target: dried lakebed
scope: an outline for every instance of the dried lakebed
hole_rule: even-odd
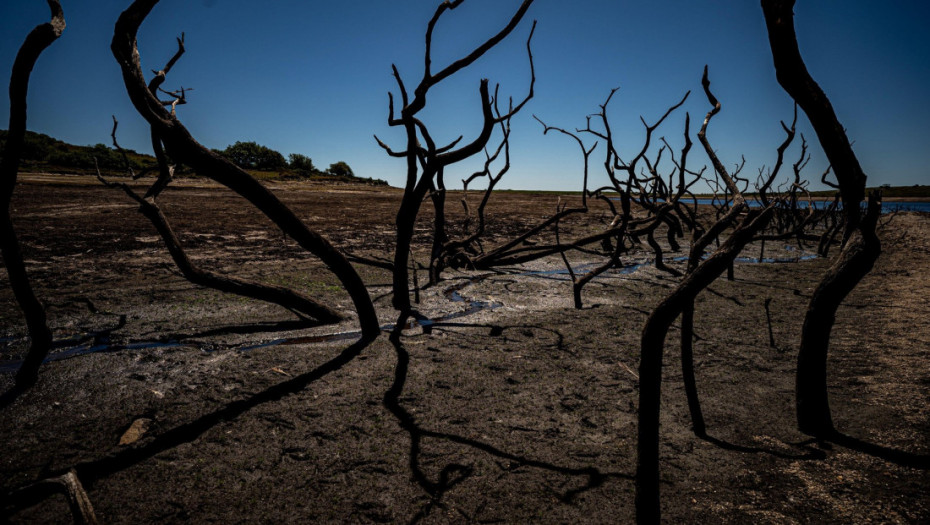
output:
[[[53,350],[46,359],[45,363],[63,360],[100,352],[113,352],[177,347],[186,346],[205,351],[216,351],[216,346],[211,344],[201,348],[196,341],[188,343],[183,339],[164,339],[157,341],[127,341],[118,343],[110,342],[115,338],[119,339],[118,331],[126,325],[126,315],[120,315],[115,326],[95,332],[73,335],[53,341]],[[451,321],[503,306],[501,302],[494,300],[478,300],[464,297],[462,292],[476,282],[493,277],[494,273],[483,273],[470,277],[460,277],[460,283],[444,288],[441,295],[455,305],[464,305],[463,309],[431,317],[423,315],[420,308],[405,329],[419,328],[429,331],[432,327],[447,325]],[[347,341],[362,336],[359,330],[292,336],[228,348],[240,351],[246,351],[280,345],[306,344]],[[795,256],[767,257],[740,257],[735,260],[736,264],[775,264],[796,263],[816,259],[817,255],[813,253],[803,253]],[[544,270],[524,270],[513,268],[501,272],[514,277],[553,277],[557,280],[569,281],[570,272],[564,267]],[[654,259],[627,264],[610,270],[595,279],[607,279],[619,275],[632,275],[654,264]],[[0,356],[6,348],[28,347],[28,338],[5,337],[0,339]],[[23,364],[21,360],[0,361],[0,373],[13,373]],[[572,268],[580,276],[597,265],[597,263],[585,263]],[[381,326],[383,332],[390,332],[395,326],[392,322]],[[673,263],[686,261],[687,257],[674,257],[667,261]],[[797,248],[786,244],[781,250],[791,253]]]
[[[102,521],[111,523],[174,522],[632,522],[639,332],[648,313],[678,280],[647,266],[629,275],[616,271],[586,286],[584,310],[571,309],[570,285],[558,258],[501,273],[449,274],[445,284],[423,291],[420,310],[430,320],[465,311],[474,300],[501,305],[406,331],[399,351],[383,336],[364,348],[353,339],[319,342],[311,338],[355,330],[352,320],[338,326],[310,326],[283,309],[194,287],[177,275],[148,225],[122,197],[97,186],[30,184],[18,188],[13,209],[29,265],[59,341],[77,333],[111,346],[150,342],[157,346],[96,353],[46,364],[38,386],[2,410],[0,488],[3,492],[74,467]],[[737,264],[734,281],[718,280],[697,299],[695,350],[698,382],[711,439],[697,439],[691,432],[672,331],[667,350],[661,435],[663,513],[670,522],[775,523],[917,523],[929,520],[927,455],[930,451],[930,334],[925,317],[930,298],[930,218],[910,213],[897,215],[881,234],[885,251],[873,271],[840,308],[831,348],[829,386],[836,424],[849,439],[842,443],[815,443],[795,430],[793,411],[794,362],[804,308],[829,260],[815,259],[795,264]],[[347,311],[350,305],[328,273],[233,196],[210,185],[171,188],[162,204],[197,261],[225,272],[298,287]],[[365,254],[386,254],[397,191],[283,186],[274,189],[305,219],[346,249]],[[556,197],[506,193],[490,202],[496,234],[505,239],[553,210]],[[23,340],[22,322],[6,286],[0,295],[4,334],[2,360],[19,359]],[[11,522],[69,522],[65,500],[57,497],[9,515]],[[390,276],[382,270],[361,268],[386,327],[396,321],[389,305]],[[9,388],[11,374],[0,372],[0,389]],[[584,225],[565,221],[563,236]],[[775,345],[770,345],[766,301]],[[282,338],[295,344],[266,345]],[[758,246],[743,254],[754,259]]]

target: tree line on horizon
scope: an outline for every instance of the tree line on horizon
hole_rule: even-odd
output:
[[[121,152],[102,143],[85,146],[71,144],[42,133],[26,131],[21,156],[22,169],[70,170],[81,172],[93,172],[96,166],[105,171],[124,171],[127,167],[139,171],[155,169],[157,161],[154,156],[125,148]],[[357,177],[347,162],[338,160],[326,169],[319,169],[308,155],[292,153],[286,158],[278,151],[253,141],[238,141],[224,149],[212,150],[245,170],[264,172],[276,172],[281,178],[290,179],[337,180],[357,181],[378,185],[387,185],[383,180]],[[0,153],[4,148],[9,131],[0,129]],[[177,175],[194,175],[193,170],[177,169]]]

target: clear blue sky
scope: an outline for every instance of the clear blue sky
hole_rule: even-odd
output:
[[[684,111],[690,111],[694,134],[709,107],[699,85],[702,68],[708,63],[713,87],[724,108],[708,132],[722,159],[730,166],[746,155],[746,175],[774,162],[774,151],[783,136],[778,120],[791,120],[792,103],[776,83],[760,8],[756,0],[710,0],[704,1],[536,0],[523,24],[499,47],[434,92],[424,117],[439,142],[477,133],[479,78],[501,84],[501,94],[522,97],[530,79],[524,44],[533,18],[539,21],[533,45],[537,74],[536,96],[512,124],[512,168],[501,187],[579,190],[581,159],[578,147],[564,137],[542,134],[534,114],[551,124],[568,128],[581,127],[615,85],[621,88],[611,105],[612,122],[624,152],[638,151],[643,141],[639,115],[652,122],[689,89],[693,92],[686,105],[658,133],[680,148]],[[313,2],[292,0],[162,0],[142,27],[139,40],[144,69],[159,69],[175,50],[175,37],[185,31],[188,52],[172,72],[165,87],[194,87],[178,115],[198,140],[208,147],[223,148],[237,140],[258,142],[284,153],[308,154],[320,168],[342,159],[360,176],[382,178],[397,186],[404,180],[404,161],[387,157],[371,137],[374,133],[392,145],[402,146],[400,131],[387,125],[387,91],[395,89],[390,64],[396,63],[411,90],[421,76],[425,28],[439,0]],[[926,184],[930,120],[930,41],[924,32],[930,11],[930,1],[799,0],[795,15],[800,44],[807,66],[832,100],[872,184]],[[62,1],[67,21],[66,33],[40,57],[30,85],[29,128],[75,144],[108,143],[112,114],[119,118],[121,144],[148,153],[147,129],[130,104],[109,47],[113,24],[130,0]],[[470,0],[444,16],[435,33],[434,71],[472,48],[507,22],[519,0]],[[4,0],[0,6],[0,73],[7,79],[16,51],[29,30],[49,17],[43,0]],[[813,144],[814,159],[806,173],[817,189],[825,163],[803,113],[798,126]],[[473,162],[446,175],[450,185],[475,169]],[[0,104],[0,126],[7,127],[8,104]],[[694,150],[692,165],[708,163],[703,153]]]

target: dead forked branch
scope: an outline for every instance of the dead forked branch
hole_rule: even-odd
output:
[[[172,179],[174,167],[167,164],[167,160],[163,152],[159,151],[157,157],[159,165],[159,176],[144,195],[139,195],[129,184],[109,181],[97,170],[97,178],[108,187],[121,189],[128,196],[139,204],[139,210],[154,226],[165,244],[168,251],[181,273],[192,283],[225,292],[277,304],[300,315],[311,317],[322,323],[336,323],[344,318],[336,311],[298,292],[285,287],[259,283],[244,279],[222,275],[204,269],[194,263],[189,257],[156,200]],[[116,139],[117,121],[114,117],[112,136],[114,147],[125,156],[125,152],[119,145]]]
[[[582,287],[593,278],[614,266],[619,266],[619,256],[629,248],[625,240],[641,235],[651,236],[661,225],[669,225],[670,239],[679,234],[680,227],[676,218],[668,214],[674,207],[654,205],[649,211],[646,193],[641,186],[648,183],[636,178],[637,169],[648,153],[653,133],[684,100],[668,108],[663,116],[651,125],[643,123],[646,130],[644,145],[628,164],[623,162],[617,152],[619,148],[614,142],[606,111],[608,104],[617,90],[613,89],[597,115],[601,128],[593,128],[589,116],[587,128],[573,132],[557,127],[548,125],[538,118],[544,132],[555,131],[572,138],[579,146],[583,155],[581,206],[558,206],[556,213],[530,228],[518,236],[493,247],[468,256],[468,266],[484,269],[522,263],[569,251],[575,251],[607,258],[604,263],[579,276],[573,287],[576,291],[576,306],[580,305],[580,292]],[[612,215],[604,231],[582,236],[571,241],[550,243],[529,243],[530,239],[555,226],[570,215],[588,213],[589,201],[592,197],[606,204]],[[606,157],[603,166],[612,185],[590,191],[588,185],[591,155],[602,140],[605,145]],[[649,216],[633,218],[630,206],[635,203],[647,209]],[[600,140],[588,148],[581,139],[582,133],[594,135]],[[594,250],[590,246],[601,244],[602,249]],[[620,200],[619,212],[614,200]],[[627,177],[618,176],[618,172],[625,173]],[[657,265],[662,266],[660,254]],[[657,255],[662,250],[656,245]]]
[[[393,71],[402,105],[399,112],[395,111],[395,99],[393,93],[389,93],[388,126],[403,128],[405,145],[403,150],[394,150],[375,136],[376,141],[389,155],[406,160],[406,178],[404,195],[396,217],[396,241],[393,269],[393,307],[402,312],[410,312],[408,261],[413,235],[414,227],[421,205],[428,193],[432,192],[436,212],[434,254],[440,253],[445,242],[444,189],[443,174],[447,168],[480,152],[486,148],[496,125],[507,122],[522,109],[533,96],[535,72],[530,44],[535,27],[534,23],[526,43],[531,78],[527,95],[517,104],[509,103],[507,113],[495,112],[499,99],[497,87],[492,98],[487,79],[480,81],[479,90],[482,125],[474,139],[461,145],[462,136],[446,145],[437,145],[426,124],[418,115],[425,108],[428,92],[444,80],[469,66],[509,35],[521,21],[534,0],[524,0],[509,21],[501,30],[461,58],[452,62],[437,72],[433,72],[431,51],[434,29],[443,14],[458,7],[464,0],[442,2],[436,10],[428,25],[425,38],[424,67],[422,79],[410,93],[395,65]],[[435,281],[437,266],[431,274],[431,281]]]
[[[98,522],[89,498],[77,475],[73,469],[62,475],[42,480],[19,489],[7,496],[7,502],[16,502],[16,507],[24,508],[38,503],[57,493],[63,494],[67,499],[74,523],[78,525],[96,525]]]
[[[721,105],[710,89],[710,80],[705,66],[702,82],[705,94],[711,107],[698,134],[698,138],[714,168],[719,187],[724,189],[723,205],[718,208],[718,216],[712,224],[702,225],[696,220],[690,223],[693,235],[686,273],[677,287],[652,311],[643,328],[641,346],[636,488],[636,511],[638,523],[658,523],[660,519],[659,474],[659,422],[663,355],[665,340],[672,323],[681,315],[681,346],[683,378],[694,430],[698,436],[705,436],[705,426],[697,395],[692,354],[693,322],[695,298],[726,270],[731,268],[736,257],[769,223],[774,213],[774,203],[755,210],[750,210],[736,175],[743,165],[738,166],[734,173],[729,172],[719,159],[707,136],[709,122],[721,111]],[[711,243],[719,240],[734,224],[736,225],[724,242],[709,255],[704,255]],[[789,140],[779,148],[782,152],[794,134],[789,132]],[[687,147],[682,151],[682,157],[686,157]],[[679,165],[682,174],[686,167]],[[684,192],[679,188],[678,196]]]
[[[433,245],[430,264],[430,285],[439,281],[443,269],[448,266],[457,267],[474,267],[470,260],[471,256],[482,253],[482,239],[486,230],[486,207],[496,186],[511,167],[510,160],[510,118],[506,118],[498,124],[501,131],[501,139],[493,154],[485,150],[485,161],[482,170],[474,173],[462,181],[463,185],[463,194],[461,202],[466,214],[463,226],[463,235],[456,239],[450,239],[447,229],[447,220],[445,212],[446,191],[443,174],[444,170],[438,172],[436,178],[437,191],[430,191],[435,210]],[[476,217],[473,231],[472,226],[471,210],[468,201],[468,187],[473,181],[486,176],[488,184],[476,209]],[[492,169],[492,165],[500,158],[503,153],[503,167]],[[500,117],[501,113],[497,103],[498,99],[495,94],[494,105],[495,114]]]
[[[376,312],[364,283],[347,258],[323,236],[312,230],[272,193],[255,179],[229,161],[199,144],[147,85],[142,71],[136,37],[139,28],[158,0],[136,0],[119,18],[115,26],[111,49],[121,69],[125,86],[135,108],[152,128],[153,132],[164,146],[166,154],[176,161],[182,163],[228,187],[249,201],[303,248],[317,256],[337,277],[352,299],[364,337],[373,337],[380,333]],[[183,40],[179,39],[179,45],[183,48]]]
[[[15,59],[10,80],[10,117],[7,137],[0,161],[0,249],[10,280],[11,288],[24,314],[31,341],[30,348],[15,378],[15,388],[21,390],[32,385],[37,381],[39,368],[51,348],[52,334],[47,322],[45,310],[32,288],[26,269],[21,248],[13,226],[10,210],[10,204],[17,181],[18,170],[25,138],[27,116],[26,101],[30,74],[41,53],[61,35],[65,27],[65,21],[62,9],[58,0],[47,0],[51,13],[51,20],[34,28],[26,38]]]

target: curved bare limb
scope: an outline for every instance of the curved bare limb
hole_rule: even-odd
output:
[[[135,108],[157,132],[170,156],[223,184],[247,199],[301,246],[320,258],[339,279],[352,299],[365,337],[373,337],[380,333],[377,315],[365,285],[349,261],[324,237],[311,229],[263,185],[232,163],[199,144],[175,116],[168,112],[147,87],[142,71],[136,37],[139,28],[158,0],[137,0],[120,15],[115,27],[111,49],[121,69],[125,86]]]
[[[851,144],[826,95],[808,72],[800,53],[794,27],[793,0],[761,0],[777,81],[805,112],[834,171],[842,198],[845,221],[842,250],[812,295],[803,325],[798,358],[796,385],[798,425],[803,432],[825,438],[835,434],[826,388],[828,346],[837,310],[844,299],[871,270],[882,250],[875,229],[881,209],[881,193],[869,195],[868,206],[864,214],[860,206],[865,194],[866,177],[852,148]]]
[[[173,167],[168,165],[163,154],[158,157],[159,163],[159,177],[144,195],[139,195],[129,184],[107,181],[97,168],[97,178],[107,187],[120,189],[140,206],[139,210],[153,225],[161,237],[168,251],[181,273],[192,283],[221,291],[255,299],[275,303],[296,313],[314,318],[321,323],[335,323],[343,320],[343,316],[338,312],[294,290],[281,286],[260,283],[249,280],[217,274],[200,267],[189,258],[183,246],[157,202],[156,198],[172,178]],[[115,117],[111,135],[115,148],[125,156],[125,152],[119,145],[116,138],[117,121]]]
[[[440,179],[445,168],[468,158],[485,149],[497,124],[502,124],[516,114],[533,95],[535,76],[531,46],[535,23],[531,29],[526,45],[531,69],[530,87],[527,96],[516,106],[511,106],[505,115],[495,110],[499,99],[496,87],[494,98],[490,93],[488,81],[484,78],[479,85],[480,107],[482,115],[481,128],[472,140],[459,146],[461,137],[450,144],[437,148],[426,125],[416,117],[426,105],[427,95],[430,89],[447,78],[470,65],[510,34],[522,19],[534,0],[524,0],[505,26],[462,58],[454,61],[434,74],[432,68],[432,40],[437,23],[444,14],[462,4],[463,0],[445,1],[438,6],[428,24],[425,39],[423,76],[410,97],[396,66],[391,66],[404,105],[397,116],[393,95],[389,95],[389,126],[404,128],[406,146],[401,150],[392,149],[378,139],[379,144],[390,156],[406,158],[406,177],[405,190],[395,221],[397,236],[393,263],[392,304],[398,311],[410,313],[408,265],[414,226],[422,203],[427,194],[432,195],[437,215],[434,219],[434,227],[437,237],[433,243],[433,262],[437,261],[436,254],[446,242],[444,235],[445,227],[443,183]],[[438,267],[431,263],[431,282],[436,281]]]
[[[38,369],[50,350],[53,335],[47,324],[45,310],[31,286],[24,262],[21,248],[15,232],[10,211],[10,204],[17,181],[20,160],[25,138],[27,114],[27,94],[30,75],[41,53],[61,35],[66,25],[62,8],[58,0],[47,0],[52,15],[50,21],[35,27],[26,38],[15,59],[9,85],[10,111],[8,133],[0,166],[0,247],[10,280],[12,290],[24,314],[31,341],[29,350],[15,378],[15,388],[20,389],[28,388],[38,380]]]

